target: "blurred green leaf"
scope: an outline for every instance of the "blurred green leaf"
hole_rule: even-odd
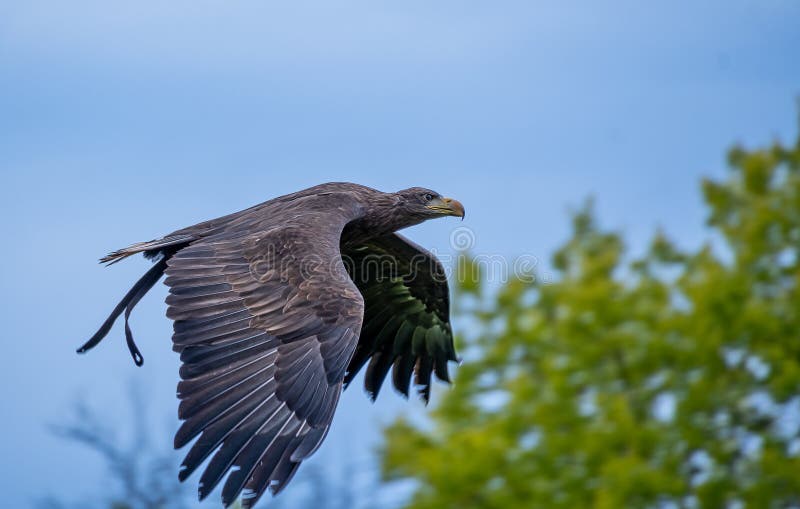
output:
[[[731,503],[749,507],[800,507],[800,264],[800,137],[795,145],[752,150],[737,146],[729,152],[730,172],[725,180],[702,182],[709,225],[724,241],[688,253],[677,248],[663,232],[657,232],[645,257],[625,262],[623,238],[598,226],[590,202],[573,216],[572,236],[553,256],[558,276],[551,284],[530,284],[512,280],[499,291],[488,291],[477,277],[461,277],[455,308],[475,323],[459,346],[476,353],[459,369],[451,390],[443,393],[429,423],[419,427],[402,418],[387,428],[382,460],[386,479],[415,479],[418,486],[407,506],[414,508],[545,507],[549,508],[724,507]],[[459,275],[476,273],[472,259],[459,259]],[[460,305],[467,295],[481,300],[481,306]]]

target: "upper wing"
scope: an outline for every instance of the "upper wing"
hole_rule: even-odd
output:
[[[205,498],[229,471],[222,495],[225,506],[233,502],[243,490],[243,507],[252,507],[268,486],[274,494],[284,488],[301,462],[316,450],[325,437],[341,392],[345,369],[355,349],[363,315],[363,299],[344,269],[339,251],[339,236],[345,220],[331,226],[331,215],[303,218],[304,227],[283,224],[280,228],[252,233],[228,233],[212,236],[184,248],[168,260],[166,283],[170,288],[168,315],[174,322],[173,348],[182,355],[179,417],[184,420],[174,439],[178,449],[199,435],[182,464],[180,480],[187,478],[209,456],[215,452],[200,480],[199,497]],[[308,227],[309,223],[326,227],[323,231]]]
[[[393,366],[393,385],[407,397],[413,372],[421,396],[428,402],[432,370],[442,381],[449,381],[447,362],[457,360],[449,319],[449,302],[448,287],[444,270],[440,262],[430,253],[398,234],[389,234],[356,246],[349,246],[342,252],[348,272],[364,297],[365,303],[364,320],[357,349],[347,369],[345,384],[349,384],[363,365],[370,360],[365,377],[365,388],[372,398],[376,397],[389,370]]]

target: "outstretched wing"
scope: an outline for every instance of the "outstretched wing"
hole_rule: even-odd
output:
[[[273,229],[258,228],[263,233],[231,232],[208,237],[179,251],[168,260],[166,284],[170,287],[168,317],[174,320],[173,348],[182,355],[179,417],[184,420],[174,439],[178,449],[199,436],[184,460],[179,478],[184,481],[208,456],[214,455],[201,476],[199,498],[206,497],[229,471],[221,496],[226,506],[243,493],[243,507],[251,507],[268,488],[275,494],[284,488],[302,461],[317,449],[328,431],[342,388],[345,370],[356,347],[363,316],[363,299],[344,269],[339,250],[339,235],[346,221],[329,215],[302,218],[303,227],[283,224]]]
[[[412,373],[420,394],[427,403],[429,398],[432,371],[442,381],[449,381],[447,362],[457,360],[449,319],[449,302],[448,287],[444,268],[432,254],[398,234],[388,234],[358,245],[346,247],[342,254],[349,274],[363,295],[365,302],[364,320],[357,349],[347,369],[345,384],[349,384],[363,365],[369,361],[365,377],[365,390],[375,399],[388,372],[392,368],[392,380],[395,388],[408,397]]]

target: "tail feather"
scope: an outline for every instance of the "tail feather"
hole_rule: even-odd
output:
[[[180,235],[173,235],[145,242],[140,242],[127,247],[112,252],[100,259],[100,263],[104,263],[108,265],[112,265],[132,255],[139,253],[144,253],[146,257],[152,258],[162,252],[165,248],[179,244],[185,244],[195,239],[195,236],[190,234],[182,234]]]

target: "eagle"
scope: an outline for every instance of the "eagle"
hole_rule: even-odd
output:
[[[353,183],[326,183],[270,200],[242,211],[184,228],[158,239],[114,251],[99,261],[110,265],[139,252],[155,262],[120,301],[96,333],[77,352],[84,353],[96,346],[107,334],[118,317],[124,313],[126,343],[137,366],[144,360],[134,341],[128,321],[135,304],[164,276],[169,289],[167,317],[173,320],[173,350],[180,354],[179,417],[182,422],[173,440],[176,450],[194,442],[180,466],[179,479],[183,482],[211,456],[200,478],[198,494],[202,501],[225,478],[221,500],[226,507],[241,496],[243,508],[253,507],[268,488],[274,496],[284,489],[302,462],[319,448],[329,430],[340,395],[366,363],[365,390],[374,402],[390,369],[394,388],[407,397],[412,384],[426,404],[429,400],[432,376],[449,383],[448,362],[457,360],[449,317],[449,293],[444,268],[434,255],[395,232],[440,216],[465,217],[462,203],[419,186],[390,194]]]

